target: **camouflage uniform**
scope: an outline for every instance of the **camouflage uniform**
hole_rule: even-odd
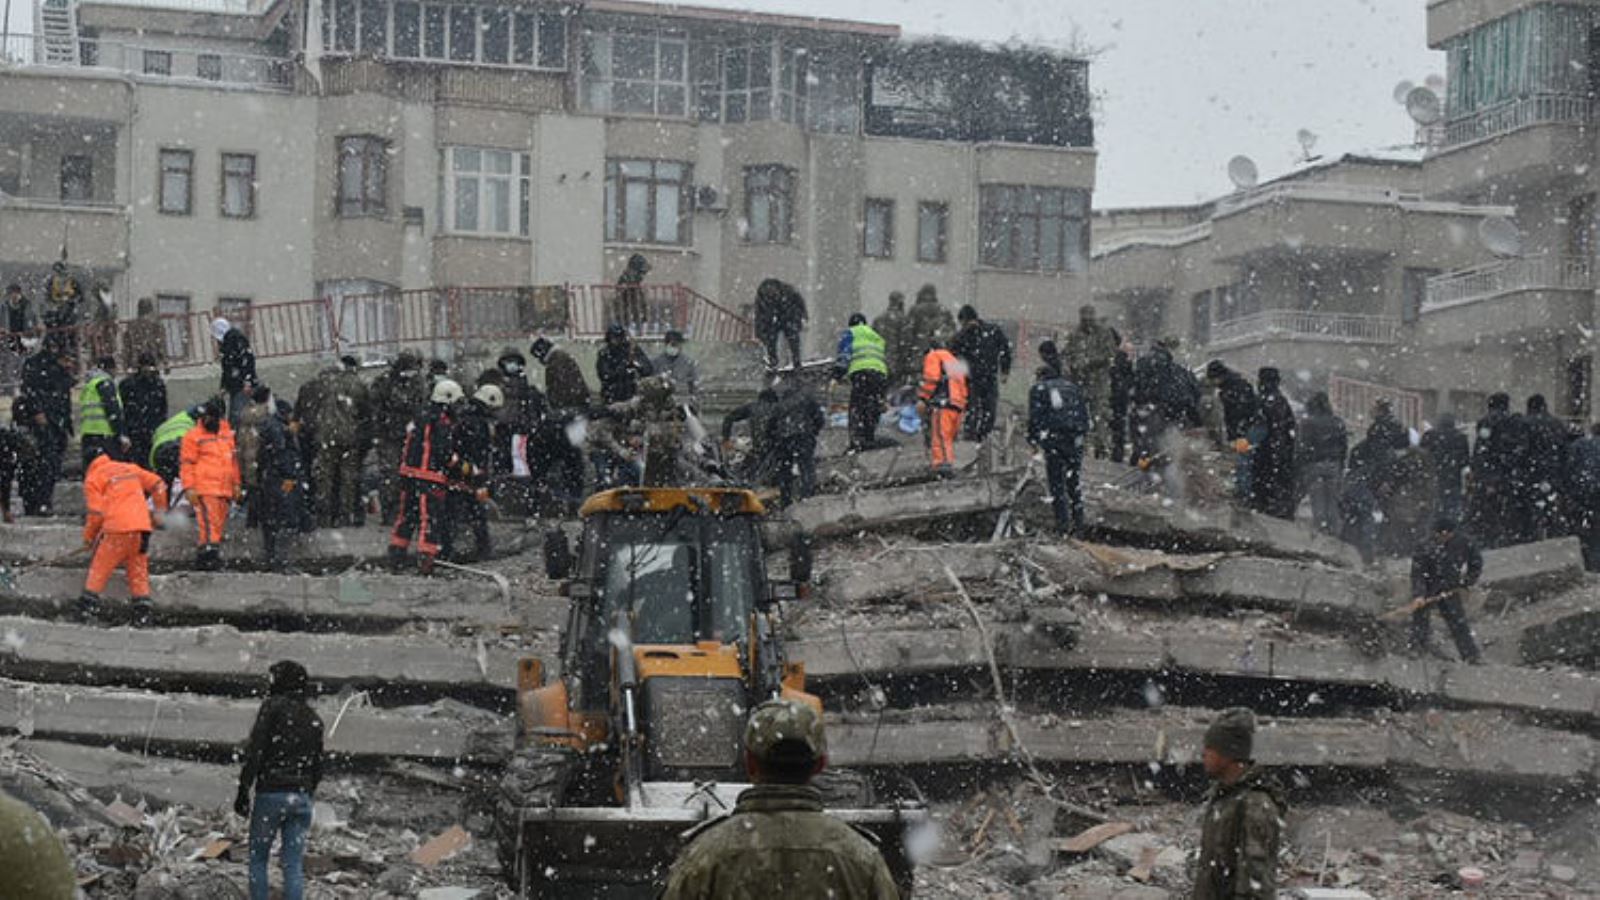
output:
[[[317,401],[312,409],[301,411],[302,418],[308,418],[316,441],[312,466],[314,482],[317,486],[317,515],[319,527],[332,527],[345,523],[364,524],[361,479],[371,421],[371,401],[367,386],[357,371],[338,367],[327,369],[317,377],[322,386],[316,393]]]
[[[825,897],[840,900],[898,900],[900,895],[888,867],[872,842],[848,825],[824,812],[820,793],[810,785],[758,784],[743,792],[732,814],[702,826],[674,865],[662,900],[810,900]],[[813,708],[789,701],[770,701],[761,705],[752,716],[745,735],[746,750],[760,761],[797,749],[819,758],[827,753],[822,718]]]
[[[1093,420],[1087,447],[1098,457],[1107,456],[1110,446],[1111,404],[1111,375],[1118,347],[1116,335],[1110,328],[1095,321],[1091,310],[1084,313],[1079,327],[1065,338],[1064,358],[1072,380],[1081,387],[1089,401]]]
[[[411,420],[428,403],[430,386],[426,373],[422,371],[422,360],[414,353],[403,351],[385,372],[376,379],[370,390],[373,432],[380,478],[382,509],[386,520],[392,521],[398,511],[400,490],[398,471],[401,452]]]
[[[886,347],[886,359],[889,370],[888,384],[891,392],[907,383],[917,372],[922,350],[916,346],[910,333],[908,316],[904,309],[903,297],[897,292],[891,295],[887,310],[872,321],[872,328],[884,339]]]
[[[904,352],[913,361],[908,371],[913,378],[920,373],[920,362],[934,338],[947,342],[956,332],[956,322],[948,309],[940,304],[936,293],[931,286],[925,286],[919,293],[908,315],[904,333],[911,344]]]
[[[1279,787],[1260,768],[1252,767],[1235,784],[1213,784],[1203,815],[1203,829],[1192,899],[1199,900],[1268,900],[1276,896],[1276,868],[1283,814],[1287,808]]]
[[[651,376],[640,381],[638,411],[643,423],[645,439],[645,453],[642,479],[645,487],[669,487],[679,484],[678,465],[684,429],[684,418],[682,408],[675,400],[673,384],[666,376]]]

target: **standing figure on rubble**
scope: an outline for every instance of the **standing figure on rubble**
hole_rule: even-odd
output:
[[[47,340],[54,340],[76,363],[79,344],[79,327],[82,321],[82,307],[84,303],[84,294],[79,278],[69,271],[66,261],[62,259],[52,264],[52,273],[45,281],[45,295],[46,303],[41,319]]]
[[[892,291],[888,297],[886,310],[871,321],[872,328],[884,339],[886,362],[888,373],[888,389],[891,394],[904,386],[917,372],[917,344],[913,343],[909,331],[909,320],[905,309],[904,294],[899,291]]]
[[[464,390],[455,382],[446,378],[434,386],[429,404],[418,412],[408,428],[400,456],[398,473],[401,480],[400,510],[391,535],[389,550],[389,562],[396,567],[403,563],[415,539],[420,570],[424,576],[433,572],[435,558],[450,557],[453,531],[446,499],[451,475],[458,471],[460,459],[455,449],[455,422],[450,409],[464,399]]]
[[[24,470],[20,486],[26,516],[46,516],[51,514],[55,484],[60,478],[62,464],[73,429],[71,391],[74,382],[72,353],[67,342],[47,336],[40,350],[24,361],[20,393],[13,405],[14,420],[29,433],[37,450],[33,466]]]
[[[1566,534],[1562,514],[1566,484],[1565,473],[1567,447],[1570,436],[1565,425],[1549,412],[1546,398],[1541,394],[1534,394],[1527,398],[1524,425],[1526,440],[1526,453],[1517,484],[1519,519],[1525,529],[1522,538],[1528,541],[1549,539]]]
[[[1111,419],[1109,430],[1111,441],[1110,459],[1116,463],[1123,463],[1127,454],[1129,421],[1134,368],[1133,359],[1134,347],[1130,340],[1121,340],[1110,375],[1111,395],[1110,405]]]
[[[622,325],[634,335],[643,335],[649,322],[650,312],[643,285],[644,277],[652,270],[648,260],[642,254],[634,253],[629,257],[616,285],[616,306],[612,322]]]
[[[1029,396],[1028,441],[1045,454],[1047,480],[1058,531],[1061,535],[1070,535],[1082,529],[1084,518],[1081,479],[1084,440],[1091,423],[1087,404],[1080,387],[1049,366],[1040,366]]]
[[[220,386],[228,401],[228,416],[231,425],[237,426],[239,416],[247,400],[247,387],[257,381],[256,358],[249,339],[240,329],[234,326],[225,318],[217,317],[212,324],[212,334],[219,346]]]
[[[849,380],[851,387],[849,406],[849,452],[860,452],[873,449],[876,441],[876,428],[883,411],[884,393],[888,375],[885,340],[867,323],[865,315],[857,312],[850,317],[847,329],[841,333],[836,352],[833,374],[835,381]]]
[[[1134,462],[1143,469],[1165,469],[1171,464],[1171,431],[1197,427],[1200,423],[1200,390],[1198,381],[1191,372],[1176,362],[1173,356],[1174,338],[1165,338],[1155,343],[1136,365],[1132,398],[1134,406]]]
[[[780,398],[772,387],[762,387],[754,400],[730,410],[721,423],[722,448],[725,454],[733,449],[733,430],[738,423],[748,421],[750,436],[748,451],[741,460],[736,474],[749,483],[759,485],[772,484],[777,462],[777,451],[770,443],[769,423],[780,407]]]
[[[1339,499],[1342,493],[1344,467],[1348,452],[1348,435],[1344,421],[1334,413],[1328,395],[1319,391],[1307,402],[1307,414],[1300,422],[1296,445],[1298,481],[1310,498],[1313,525],[1324,534],[1337,535],[1340,530]]]
[[[827,423],[820,401],[800,376],[796,375],[786,380],[778,389],[778,405],[766,422],[767,435],[765,441],[774,454],[774,473],[780,492],[780,505],[786,506],[812,495],[815,488],[815,459],[818,437]]]
[[[132,623],[139,628],[150,625],[153,618],[149,576],[149,542],[153,524],[146,497],[154,503],[158,523],[168,507],[168,491],[160,477],[126,459],[127,444],[118,441],[92,460],[84,480],[86,516],[83,534],[84,546],[93,553],[78,607],[79,619],[90,622],[98,618],[101,597],[115,569],[124,568],[132,604]]]
[[[592,395],[578,363],[568,352],[554,346],[550,339],[540,336],[531,343],[529,352],[545,369],[544,385],[550,412],[538,425],[527,444],[526,459],[535,492],[543,490],[564,504],[581,503],[586,478],[582,447]]]
[[[779,369],[778,341],[784,339],[790,351],[791,368],[798,370],[801,364],[801,334],[809,313],[803,296],[794,286],[775,278],[768,278],[758,286],[754,306],[754,326],[756,336],[766,350],[767,369],[772,373]]]
[[[907,331],[911,349],[907,352],[922,354],[933,340],[947,342],[955,335],[956,323],[949,310],[940,302],[936,288],[931,284],[925,284],[918,292],[907,316]],[[915,365],[911,374],[914,379],[917,374]]]
[[[195,567],[201,570],[216,570],[221,564],[221,544],[231,506],[240,496],[240,477],[233,429],[225,419],[222,399],[214,397],[205,404],[199,422],[184,435],[180,449],[180,479],[195,514],[197,533],[197,552]]]
[[[1441,415],[1437,423],[1421,437],[1421,448],[1429,453],[1434,463],[1437,496],[1435,506],[1438,514],[1458,519],[1463,515],[1463,477],[1471,461],[1470,445],[1467,437],[1459,428],[1454,414],[1447,412]]]
[[[115,379],[115,359],[110,356],[102,356],[95,360],[94,366],[86,375],[78,396],[80,419],[80,445],[84,469],[111,445],[126,438],[122,405]]]
[[[968,366],[969,396],[968,412],[964,422],[964,438],[976,442],[985,441],[997,423],[1000,386],[1009,377],[1012,361],[1011,341],[998,326],[980,319],[973,305],[963,305],[958,314],[959,330],[950,343],[950,351]]]
[[[1240,501],[1248,501],[1250,494],[1251,453],[1253,444],[1259,442],[1260,434],[1252,435],[1252,428],[1256,427],[1260,418],[1260,403],[1256,390],[1243,375],[1229,367],[1221,359],[1213,359],[1206,367],[1206,381],[1216,391],[1223,418],[1224,451],[1237,455],[1235,466],[1235,494]]]
[[[310,531],[309,511],[305,499],[304,455],[300,446],[303,425],[295,411],[287,401],[278,398],[271,405],[271,414],[257,426],[259,434],[258,457],[259,477],[255,500],[257,521],[262,531],[264,559],[269,568],[280,569],[284,562],[281,555],[283,536]]]
[[[460,461],[445,502],[450,508],[449,520],[456,525],[470,529],[474,538],[473,555],[465,558],[477,562],[489,559],[492,551],[489,528],[490,478],[493,467],[495,422],[505,405],[505,395],[501,388],[493,384],[485,384],[477,389],[472,397],[460,405],[457,415],[456,448]],[[460,548],[462,543],[453,537],[451,547]]]
[[[373,422],[371,393],[360,375],[358,359],[348,355],[341,358],[339,367],[326,370],[317,377],[322,386],[311,394],[312,405],[297,404],[296,409],[315,443],[312,449],[311,481],[315,486],[317,524],[322,527],[361,526],[365,524],[366,510],[362,494],[362,470],[367,450],[370,445]]]
[[[954,443],[968,400],[968,379],[965,366],[946,348],[942,340],[935,339],[929,343],[922,367],[922,380],[918,393],[920,415],[927,424],[932,468],[940,478],[954,476]]]
[[[151,453],[153,436],[169,415],[167,388],[157,366],[157,359],[147,353],[138,357],[136,370],[118,385],[125,431],[131,443],[129,459],[141,465],[149,465],[148,459]]]
[[[271,665],[267,700],[262,702],[245,747],[234,811],[249,821],[249,884],[251,900],[267,900],[269,893],[268,866],[272,847],[281,834],[280,862],[283,874],[283,900],[301,900],[304,896],[303,858],[312,820],[313,798],[322,776],[324,765],[324,730],[322,721],[309,702],[312,693],[308,673],[300,663],[284,660]]]
[[[1260,403],[1260,444],[1252,448],[1250,504],[1252,508],[1278,518],[1293,520],[1296,511],[1295,465],[1296,422],[1292,408],[1280,389],[1280,373],[1275,367],[1263,367],[1257,372]]]
[[[1432,607],[1437,608],[1447,625],[1462,661],[1472,665],[1481,664],[1480,653],[1466,617],[1463,595],[1466,589],[1477,583],[1482,574],[1483,562],[1481,553],[1466,535],[1460,533],[1455,519],[1440,517],[1434,524],[1432,537],[1419,545],[1412,560],[1410,579],[1413,602],[1416,606],[1412,614],[1408,647],[1414,653],[1425,653],[1449,659],[1432,641],[1430,620]]]
[[[1085,305],[1080,308],[1079,327],[1067,335],[1063,350],[1069,377],[1083,389],[1094,419],[1088,448],[1096,458],[1106,458],[1110,443],[1111,393],[1111,375],[1120,341],[1112,329],[1099,321],[1094,305]]]
[[[1497,393],[1488,397],[1486,415],[1478,421],[1471,461],[1471,489],[1468,506],[1472,535],[1486,547],[1496,547],[1517,542],[1522,532],[1515,521],[1517,515],[1516,488],[1520,480],[1519,470],[1524,462],[1526,439],[1522,418],[1511,412],[1509,394]]]
[[[379,479],[380,508],[385,522],[393,522],[397,518],[401,483],[398,472],[401,450],[406,440],[408,425],[428,401],[428,384],[422,369],[422,358],[413,351],[405,350],[399,353],[386,370],[374,382],[370,391],[376,461]]]
[[[1236,708],[1223,711],[1204,733],[1202,765],[1212,783],[1202,815],[1202,832],[1192,900],[1270,900],[1277,896],[1276,866],[1287,803],[1282,790],[1266,771],[1254,764],[1253,741],[1257,723],[1250,709]]]
[[[637,393],[639,379],[653,374],[653,368],[643,349],[633,342],[624,326],[615,323],[607,327],[604,343],[597,356],[596,366],[602,404],[609,405],[631,400]]]
[[[699,372],[697,362],[684,352],[685,339],[683,333],[675,329],[665,332],[662,352],[651,363],[655,375],[667,378],[677,402],[688,405],[691,409],[698,410]]]
[[[37,452],[32,439],[20,423],[14,419],[12,423],[0,427],[0,520],[7,524],[15,523],[15,517],[11,507],[13,481],[20,486],[31,466],[36,465],[35,459]]]

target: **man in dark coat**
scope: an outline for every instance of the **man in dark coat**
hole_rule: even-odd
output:
[[[468,559],[473,562],[487,560],[492,552],[488,518],[488,504],[490,497],[488,479],[493,463],[495,425],[505,403],[503,390],[497,386],[487,383],[456,408],[455,448],[462,462],[453,480],[446,501],[452,510],[449,517],[454,525],[469,528],[474,538],[473,553]],[[463,544],[454,538],[450,544],[459,551]]]
[[[917,347],[912,343],[903,292],[894,291],[889,294],[886,311],[873,319],[871,326],[883,339],[886,345],[886,360],[889,371],[888,389],[891,395],[899,388],[904,387],[917,373],[919,362]]]
[[[25,483],[23,476],[35,464],[36,453],[32,439],[27,431],[14,421],[11,425],[0,426],[0,519],[9,525],[16,520],[11,508],[12,487],[14,481],[20,486]]]
[[[1135,409],[1134,462],[1148,467],[1168,453],[1168,432],[1172,429],[1182,430],[1198,426],[1201,420],[1199,411],[1200,387],[1193,374],[1173,360],[1171,340],[1157,342],[1136,364],[1132,397]]]
[[[1252,508],[1278,518],[1293,520],[1296,506],[1295,469],[1296,422],[1291,406],[1281,392],[1279,371],[1273,367],[1262,367],[1257,375],[1261,403],[1260,422],[1264,428],[1259,446],[1252,447],[1250,504]]]
[[[1110,431],[1111,444],[1110,457],[1113,462],[1122,463],[1127,453],[1129,418],[1134,369],[1132,357],[1133,345],[1125,340],[1119,340],[1119,346],[1111,368]]]
[[[1517,491],[1518,520],[1524,529],[1522,539],[1530,541],[1557,537],[1564,533],[1561,520],[1565,479],[1564,474],[1566,453],[1569,436],[1566,426],[1549,412],[1545,396],[1538,394],[1528,397],[1524,419],[1526,450],[1525,463],[1518,468]]]
[[[421,357],[413,351],[405,350],[399,353],[386,370],[375,379],[369,392],[381,508],[385,522],[394,522],[398,510],[401,482],[398,472],[401,450],[405,443],[408,424],[428,401],[428,385]]]
[[[227,319],[219,317],[212,322],[212,334],[219,343],[219,361],[221,366],[220,387],[229,400],[229,412],[230,424],[237,426],[238,417],[249,398],[245,396],[246,386],[257,382],[256,358],[248,338],[241,330],[231,324]]]
[[[1439,655],[1431,640],[1430,607],[1436,607],[1446,621],[1462,661],[1476,666],[1482,661],[1464,610],[1462,594],[1465,589],[1477,583],[1482,573],[1483,561],[1481,553],[1459,529],[1453,519],[1442,517],[1434,524],[1432,539],[1419,544],[1411,566],[1411,590],[1414,603],[1423,603],[1412,614],[1409,646],[1415,652],[1427,651]]]
[[[950,351],[968,364],[968,407],[964,422],[964,437],[975,442],[984,442],[995,426],[998,409],[1000,386],[1009,376],[1012,360],[1010,340],[999,326],[980,319],[974,306],[964,305],[958,312],[959,329],[949,346]]]
[[[42,349],[24,362],[20,392],[13,408],[14,417],[30,435],[37,451],[34,466],[25,470],[21,489],[25,515],[46,516],[51,514],[55,484],[60,478],[62,462],[73,430],[71,393],[73,386],[74,349],[69,344],[46,339]]]
[[[151,450],[151,443],[154,433],[168,417],[168,399],[166,386],[157,367],[157,360],[148,353],[138,357],[138,368],[134,373],[123,379],[118,388],[120,394],[124,431],[130,442],[129,459],[141,465],[147,465]]]
[[[1214,359],[1206,366],[1206,380],[1216,391],[1223,416],[1225,451],[1236,454],[1235,473],[1235,490],[1237,498],[1248,499],[1251,495],[1251,474],[1254,455],[1252,446],[1262,438],[1259,429],[1261,407],[1255,388],[1239,373],[1229,367],[1220,359]]]
[[[280,568],[285,564],[281,554],[284,536],[311,530],[305,494],[304,454],[300,445],[302,425],[287,400],[272,400],[272,411],[257,427],[259,442],[257,453],[258,493],[251,500],[257,507],[257,521],[262,531],[264,559],[271,568]]]
[[[538,424],[528,442],[526,454],[531,482],[535,489],[564,505],[571,506],[584,499],[585,465],[582,450],[592,396],[579,364],[569,353],[556,347],[547,338],[539,337],[530,346],[530,355],[545,367],[545,393],[550,413]]]
[[[780,505],[787,506],[812,494],[815,488],[815,459],[818,436],[827,423],[818,396],[798,377],[792,377],[779,390],[779,407],[767,422],[767,443],[775,452],[775,473],[781,495]]]
[[[1421,449],[1428,452],[1434,463],[1437,493],[1436,508],[1438,514],[1458,519],[1463,511],[1463,476],[1472,459],[1468,437],[1458,427],[1454,413],[1443,413],[1438,422],[1421,437]]]
[[[722,420],[721,433],[724,451],[732,450],[733,428],[740,422],[749,422],[750,440],[749,451],[744,457],[738,472],[748,481],[754,484],[771,484],[777,464],[777,451],[770,443],[769,421],[779,408],[780,398],[774,389],[767,387],[759,391],[755,400],[731,410]]]
[[[617,323],[607,327],[604,345],[599,352],[596,362],[596,371],[600,386],[601,403],[608,406],[630,400],[638,393],[638,379],[650,376],[653,372],[653,367],[644,351],[632,342],[625,328]]]
[[[808,318],[808,312],[803,295],[793,286],[775,278],[769,278],[760,283],[757,289],[754,307],[754,325],[756,336],[766,350],[768,368],[775,371],[779,368],[778,341],[782,337],[789,347],[792,368],[798,369],[801,364],[801,333]]]
[[[308,702],[311,692],[308,674],[300,663],[285,660],[271,665],[268,698],[262,703],[245,747],[238,791],[233,810],[249,820],[250,878],[252,896],[268,895],[268,864],[272,846],[281,833],[282,843],[280,854],[285,898],[300,898],[304,891],[303,857],[312,819],[313,797],[322,777],[324,765],[324,732],[322,720]]]
[[[592,400],[591,391],[577,361],[567,352],[558,348],[547,338],[539,337],[530,346],[530,355],[545,368],[545,394],[551,411],[557,414],[586,412]]]
[[[1392,450],[1399,451],[1406,449],[1410,444],[1408,428],[1394,415],[1392,402],[1386,398],[1380,398],[1374,403],[1371,423],[1368,430],[1368,436],[1380,441]]]
[[[1386,491],[1395,453],[1384,440],[1373,438],[1370,433],[1352,449],[1339,503],[1342,521],[1342,538],[1356,548],[1364,563],[1371,564],[1375,558],[1380,527],[1380,494]]]
[[[1519,470],[1525,460],[1526,438],[1522,418],[1511,412],[1509,395],[1497,392],[1488,398],[1486,415],[1477,422],[1471,469],[1472,490],[1469,502],[1470,530],[1482,546],[1497,547],[1516,542],[1524,531],[1517,521],[1516,487],[1520,479]]]
[[[1585,567],[1590,572],[1600,571],[1600,423],[1594,423],[1588,435],[1574,442],[1569,448],[1568,477],[1573,514],[1576,520],[1573,524],[1582,544]]]
[[[1299,483],[1310,497],[1313,524],[1323,533],[1336,534],[1340,531],[1339,500],[1341,495],[1344,466],[1348,451],[1348,437],[1345,423],[1334,413],[1326,392],[1317,392],[1307,403],[1307,415],[1300,421],[1296,446]]]
[[[1084,518],[1081,482],[1084,441],[1090,425],[1089,404],[1080,387],[1057,370],[1042,365],[1036,372],[1036,381],[1029,393],[1028,442],[1044,452],[1047,478],[1058,532],[1066,536],[1082,529]]]

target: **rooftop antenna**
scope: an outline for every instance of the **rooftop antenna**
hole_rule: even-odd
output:
[[[1497,215],[1484,217],[1478,224],[1477,231],[1480,242],[1488,251],[1497,257],[1504,259],[1515,258],[1522,255],[1522,233],[1516,224],[1509,218]]]
[[[1227,167],[1227,175],[1237,190],[1243,191],[1253,188],[1259,183],[1259,171],[1257,166],[1250,157],[1243,155],[1238,155],[1229,160]]]
[[[1418,126],[1427,128],[1437,124],[1443,117],[1443,111],[1438,94],[1428,87],[1414,87],[1406,96],[1404,105],[1408,114]]]
[[[1297,140],[1302,149],[1302,162],[1311,162],[1319,157],[1312,152],[1318,141],[1318,135],[1307,129],[1302,128],[1297,133]]]
[[[1404,106],[1407,101],[1407,97],[1416,86],[1411,80],[1401,80],[1394,86],[1392,96],[1396,104]]]

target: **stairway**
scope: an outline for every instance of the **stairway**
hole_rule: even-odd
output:
[[[66,65],[75,66],[80,64],[75,8],[71,0],[44,0],[36,10],[35,33],[38,37],[38,44],[35,48],[35,61],[55,65]]]

